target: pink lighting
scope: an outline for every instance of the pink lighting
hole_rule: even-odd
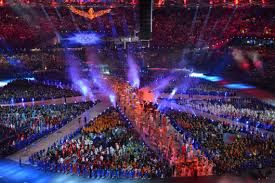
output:
[[[183,0],[184,2],[184,7],[188,6],[187,5],[187,0]]]

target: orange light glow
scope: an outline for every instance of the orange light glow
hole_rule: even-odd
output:
[[[93,8],[90,8],[88,11],[88,12],[83,11],[75,8],[76,7],[70,6],[69,5],[69,9],[74,13],[83,17],[88,18],[92,20],[93,19],[104,15],[110,13],[111,9],[102,10],[95,12]]]
[[[158,1],[157,5],[160,6],[164,5],[164,1],[166,0],[158,0]]]

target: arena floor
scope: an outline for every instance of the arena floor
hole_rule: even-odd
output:
[[[106,183],[127,183],[129,182],[136,183],[153,182],[158,183],[163,182],[190,183],[194,182],[207,183],[230,183],[239,182],[237,183],[248,182],[250,183],[258,181],[247,178],[241,177],[243,178],[237,177],[224,177],[226,176],[220,177],[215,176],[209,177],[187,178],[178,178],[162,179],[146,180],[140,179],[142,180],[118,179],[92,179],[75,176],[41,171],[33,167],[28,165],[23,165],[21,168],[18,163],[10,160],[0,160],[0,183]],[[260,182],[271,182],[275,180],[274,178],[269,180],[265,180]]]
[[[33,167],[28,165],[23,165],[21,168],[18,163],[13,161],[7,160],[0,160],[0,183],[79,183],[81,182],[86,183],[90,182],[97,183],[113,182],[118,182],[125,183],[130,181],[125,179],[126,180],[120,179],[121,180],[99,179],[91,179],[63,174],[54,173],[41,171]],[[132,182],[149,182],[145,180],[140,180],[140,181],[133,180]]]

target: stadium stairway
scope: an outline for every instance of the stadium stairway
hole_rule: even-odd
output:
[[[98,116],[112,105],[107,99],[103,98],[99,98],[101,102],[98,103],[94,106],[80,115],[64,126],[58,130],[53,133],[46,136],[38,140],[21,150],[7,157],[7,159],[19,162],[20,157],[23,164],[29,164],[28,160],[30,155],[41,150],[46,149],[51,146],[56,142],[60,140],[67,135],[68,135],[74,132],[79,128],[83,127],[85,124],[84,120],[85,116],[88,122],[97,117]]]

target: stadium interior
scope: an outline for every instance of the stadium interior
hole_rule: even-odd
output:
[[[0,183],[12,182],[16,183],[85,182],[275,182],[275,31],[275,1],[271,0],[47,0],[0,0]]]

